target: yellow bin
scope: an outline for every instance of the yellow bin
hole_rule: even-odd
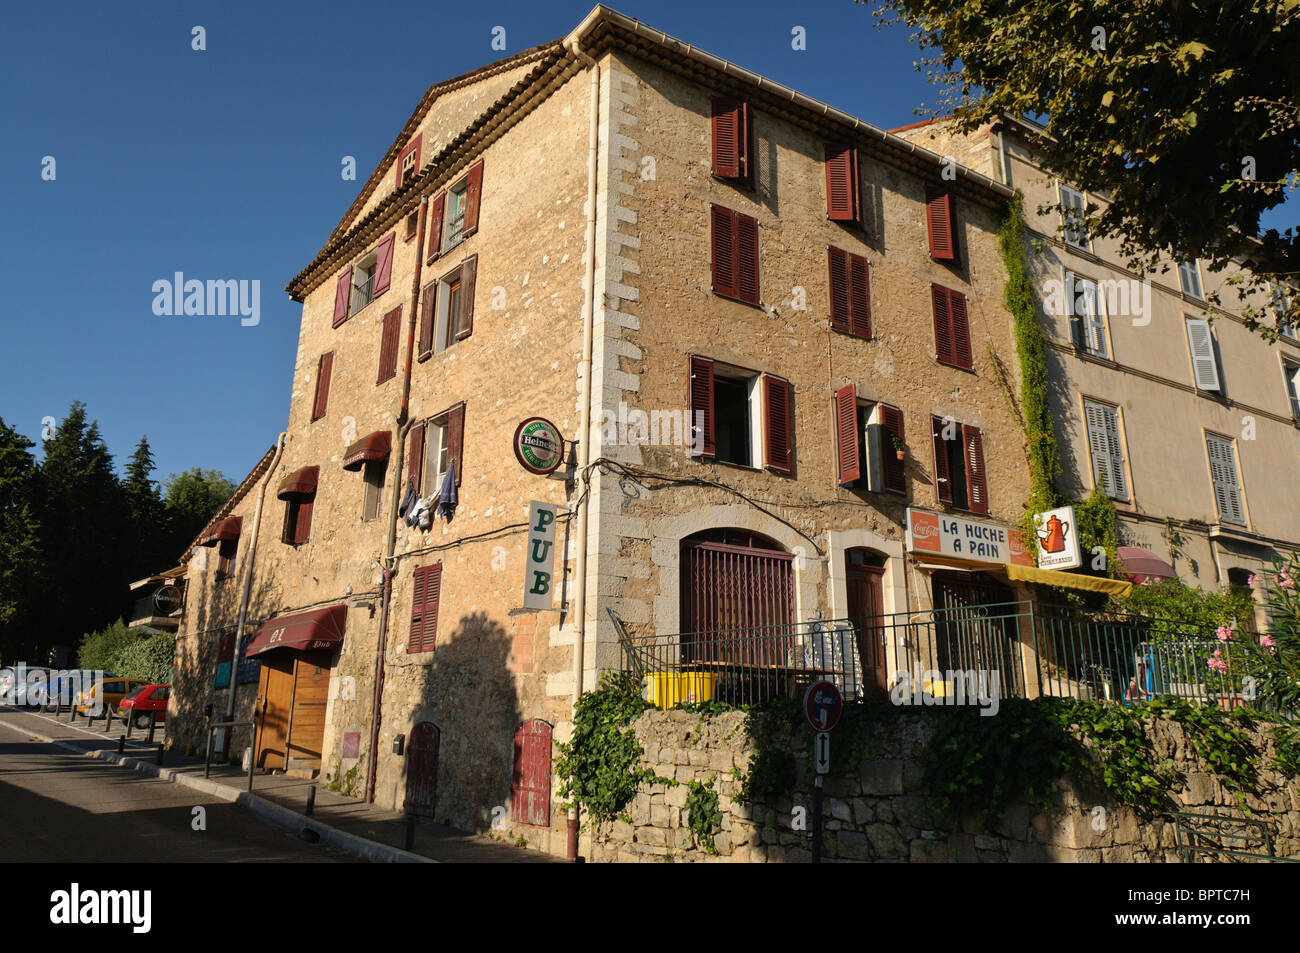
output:
[[[717,678],[716,674],[700,672],[658,672],[645,675],[643,681],[643,698],[661,709],[668,709],[682,703],[691,703],[698,704],[712,700]]]

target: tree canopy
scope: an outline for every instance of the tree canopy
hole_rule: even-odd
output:
[[[1241,312],[1250,326],[1273,340],[1283,324],[1300,324],[1300,303],[1291,288],[1300,274],[1300,229],[1260,231],[1261,214],[1282,204],[1297,185],[1300,154],[1300,0],[1137,0],[1122,4],[1091,0],[966,0],[878,0],[877,24],[903,22],[929,57],[918,64],[941,89],[940,100],[922,112],[954,116],[959,130],[968,132],[1004,115],[1039,121],[1046,127],[1038,158],[1050,172],[1108,201],[1090,204],[1082,224],[1091,234],[1117,236],[1128,265],[1144,275],[1157,261],[1202,259],[1215,272],[1234,259],[1247,265],[1254,277],[1237,283],[1238,301],[1221,303]],[[1285,283],[1276,299],[1272,282]]]

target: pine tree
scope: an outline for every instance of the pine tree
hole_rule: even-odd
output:
[[[155,465],[147,436],[142,436],[126,467],[126,478],[123,484],[131,522],[129,538],[133,549],[128,561],[132,578],[142,578],[168,568],[173,564],[176,554],[167,552],[168,535],[163,502],[158,486],[151,478]]]
[[[7,664],[30,648],[35,606],[42,568],[39,524],[34,503],[37,471],[35,457],[29,451],[35,444],[0,420],[0,561],[0,655]]]

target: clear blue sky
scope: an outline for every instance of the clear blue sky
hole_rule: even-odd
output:
[[[149,436],[161,477],[195,466],[219,469],[238,483],[285,426],[301,308],[281,290],[318,250],[428,85],[569,32],[593,6],[593,0],[327,3],[289,2],[48,2],[19,13],[10,2],[0,14],[0,253],[5,261],[4,346],[0,353],[0,418],[39,442],[42,417],[62,418],[72,400],[83,400],[122,467],[142,433]],[[886,128],[915,121],[914,108],[937,97],[912,65],[919,55],[904,30],[875,31],[869,9],[846,0],[797,4],[767,0],[701,2],[621,0],[612,6],[659,29]],[[177,272],[199,279],[257,279],[261,282],[260,325],[245,328],[238,317],[155,316],[152,284]],[[357,158],[358,181],[342,181],[339,162],[346,154]],[[807,30],[807,52],[791,50],[791,29],[798,24]],[[193,26],[206,29],[206,51],[191,50]],[[490,48],[495,26],[506,28],[507,51]],[[44,156],[54,156],[56,179],[41,180]]]

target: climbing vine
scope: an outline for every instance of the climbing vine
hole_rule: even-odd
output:
[[[707,782],[702,783],[695,780],[690,781],[685,807],[688,817],[688,823],[697,846],[703,846],[708,854],[717,854],[714,835],[721,827],[722,819],[719,796],[714,786],[714,778],[710,778]]]

